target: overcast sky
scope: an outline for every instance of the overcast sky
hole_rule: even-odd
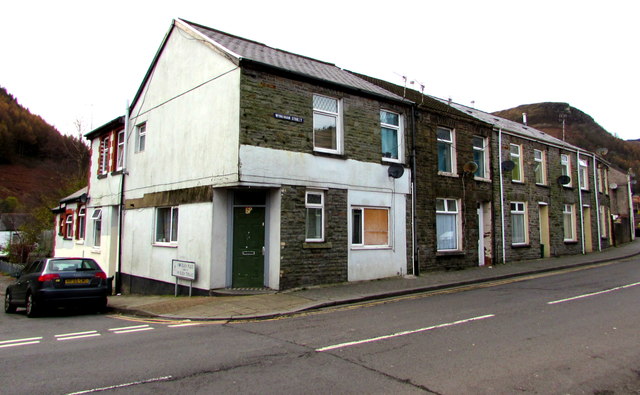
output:
[[[0,83],[25,106],[64,133],[76,134],[75,120],[81,121],[85,133],[123,114],[127,101],[131,101],[173,19],[182,18],[274,47],[336,64],[340,67],[401,84],[403,75],[425,85],[425,93],[444,98],[490,112],[525,104],[549,101],[566,102],[590,115],[609,132],[625,139],[640,138],[640,127],[636,117],[640,92],[640,3],[635,0],[543,0],[529,1],[507,0],[341,1],[325,0],[319,2],[250,0],[222,1],[137,1],[44,1],[22,0],[3,3],[0,27]]]

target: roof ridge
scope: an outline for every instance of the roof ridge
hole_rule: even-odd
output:
[[[268,48],[277,51],[316,62],[324,64],[331,66],[338,67],[335,63],[325,61],[314,58],[278,48],[271,46],[261,42],[243,37],[220,30],[216,29],[181,18],[177,18],[180,20],[192,26],[201,28],[216,33],[225,35],[231,38],[254,44]]]

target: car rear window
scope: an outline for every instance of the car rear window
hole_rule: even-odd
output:
[[[92,260],[86,259],[78,259],[74,260],[53,260],[49,262],[48,266],[47,271],[52,272],[60,272],[81,271],[96,270],[100,270],[100,269],[96,262]]]

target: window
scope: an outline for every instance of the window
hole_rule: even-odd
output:
[[[574,209],[574,205],[570,204],[565,204],[563,210],[563,223],[564,237],[564,241],[577,241],[576,232],[576,214]]]
[[[510,160],[514,163],[514,167],[512,170],[512,181],[520,182],[524,182],[523,173],[522,148],[522,145],[510,144]]]
[[[587,160],[581,159],[579,161],[580,184],[580,188],[584,190],[588,190],[589,189],[588,168],[588,164]]]
[[[178,240],[178,207],[161,207],[156,209],[156,221],[155,242],[160,243],[175,244]]]
[[[352,245],[357,246],[389,246],[389,208],[354,208],[352,211]]]
[[[91,218],[93,223],[93,245],[96,247],[100,247],[101,243],[101,234],[102,222],[101,217],[102,219],[102,213],[101,209],[95,209],[92,214]]]
[[[601,238],[607,238],[607,224],[609,223],[609,219],[607,209],[607,207],[601,204],[600,209],[600,230]]]
[[[526,212],[526,203],[522,202],[510,202],[511,214],[512,240],[512,244],[525,244],[528,242],[528,238]]]
[[[601,167],[598,167],[597,170],[597,176],[598,192],[602,193],[603,191],[603,171]]]
[[[340,153],[341,149],[341,142],[342,138],[340,108],[340,104],[337,99],[318,95],[313,95],[313,138],[314,150],[323,152],[334,153]]]
[[[124,166],[124,153],[125,135],[125,131],[123,130],[117,133],[117,139],[116,162],[117,163],[116,168],[116,170],[122,170]]]
[[[107,174],[109,167],[109,156],[110,140],[108,136],[107,136],[100,139],[98,165],[98,174],[101,175]]]
[[[546,156],[544,151],[538,150],[534,150],[534,164],[535,162],[534,168],[535,180],[536,184],[541,185],[547,185],[546,174]]]
[[[321,192],[317,192],[307,191],[305,197],[306,219],[306,226],[305,241],[310,242],[319,242],[324,241],[324,194]]]
[[[146,123],[141,123],[143,124],[138,125],[136,129],[136,139],[135,152],[142,152],[145,150],[146,140]]]
[[[460,226],[458,205],[458,201],[453,199],[436,199],[436,221],[437,249],[438,251],[459,250],[460,238],[459,226]]]
[[[73,237],[73,215],[72,213],[66,215],[65,223],[65,227],[64,238],[68,239],[72,239]]]
[[[454,135],[454,131],[450,129],[442,127],[437,127],[437,144],[438,166],[438,172],[444,173],[455,174],[456,168],[454,149],[455,144]]]
[[[561,154],[561,174],[565,176],[571,177],[571,164],[569,155],[565,154]],[[570,179],[569,183],[565,184],[563,185],[567,187],[573,186],[572,185],[572,180]]]
[[[389,111],[380,110],[381,135],[382,155],[385,160],[394,160],[401,161],[402,134],[401,123],[401,119],[400,115]]]
[[[609,193],[608,173],[608,172],[607,168],[603,168],[604,191],[605,195],[608,195]]]
[[[489,169],[488,165],[489,161],[488,142],[487,138],[479,136],[473,136],[472,140],[473,148],[473,159],[476,164],[479,167],[473,175],[478,178],[489,179]]]
[[[77,218],[77,223],[76,238],[80,240],[84,240],[85,236],[85,229],[86,211],[85,207],[80,207],[78,211]]]

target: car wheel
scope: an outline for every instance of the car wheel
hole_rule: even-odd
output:
[[[4,309],[6,314],[15,313],[16,311],[16,306],[13,305],[11,301],[11,293],[7,291],[5,295]]]
[[[108,310],[108,303],[106,297],[105,300],[98,303],[96,307],[97,312],[101,314],[103,314],[107,312]]]
[[[28,317],[32,318],[37,316],[39,312],[39,308],[31,292],[29,292],[26,297],[25,308],[26,306],[26,313]]]

